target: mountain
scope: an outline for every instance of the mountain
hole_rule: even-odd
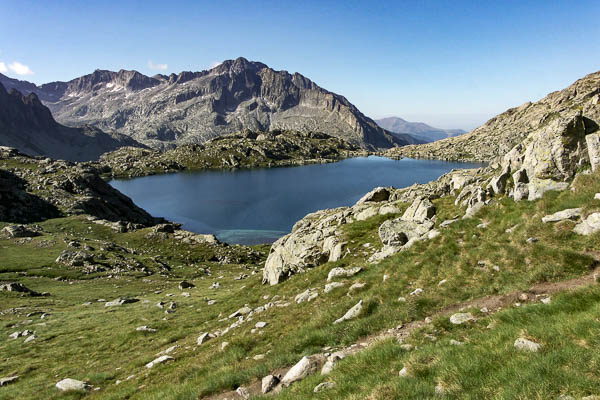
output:
[[[0,86],[0,145],[18,148],[22,152],[32,155],[46,156],[74,161],[85,161],[99,158],[101,154],[125,146],[141,146],[135,140],[119,134],[111,135],[105,133],[99,129],[89,126],[74,128],[63,126],[55,121],[49,109],[42,104],[34,92],[24,95],[15,89],[11,89],[8,93],[1,83]]]
[[[489,161],[505,155],[516,145],[525,139],[532,131],[543,130],[549,127],[558,117],[575,112],[581,112],[586,133],[592,132],[598,129],[600,122],[600,70],[578,80],[568,87],[562,90],[553,92],[537,102],[528,102],[518,107],[511,108],[486,122],[485,124],[466,134],[423,145],[405,147],[401,149],[387,151],[389,156],[405,156],[425,158],[477,161]]]
[[[118,72],[99,70],[68,82],[53,82],[33,88],[20,81],[10,80],[0,74],[0,81],[10,87],[19,87],[35,92],[48,107],[59,122],[69,126],[92,125],[105,131],[122,133],[154,148],[167,148],[186,143],[201,143],[215,137],[248,129],[255,131],[291,130],[323,132],[346,140],[350,143],[369,149],[389,148],[419,142],[406,135],[391,135],[362,113],[344,97],[323,89],[309,79],[298,73],[291,74],[286,71],[276,71],[261,63],[240,58],[226,61],[211,70],[149,77],[138,72],[122,70]]]
[[[409,122],[399,117],[387,117],[389,118],[378,119],[374,121],[383,128],[393,133],[402,133],[409,134],[412,136],[425,142],[431,142],[447,138],[464,134],[466,131],[459,129],[444,129],[436,128],[421,122]]]

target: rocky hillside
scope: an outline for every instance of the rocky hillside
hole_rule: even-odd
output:
[[[125,231],[130,228],[154,225],[163,220],[154,218],[133,203],[130,199],[113,188],[100,177],[99,171],[85,164],[78,165],[65,161],[30,157],[12,148],[0,147],[0,221],[19,223],[45,220],[51,218],[85,214],[95,221]]]
[[[284,166],[331,162],[365,153],[356,146],[350,144],[341,139],[320,133],[287,131],[257,132],[247,130],[241,133],[222,136],[211,140],[204,144],[190,145],[181,145],[174,149],[163,151],[126,147],[103,155],[99,161],[103,172],[113,177],[132,177],[184,170],[248,168]]]
[[[409,134],[417,139],[422,140],[426,143],[461,135],[467,132],[461,129],[444,129],[436,128],[421,122],[410,122],[398,117],[389,117],[375,120],[376,123],[383,128],[393,133],[402,133]]]
[[[261,63],[239,58],[225,61],[211,70],[149,77],[134,71],[122,70],[118,72],[97,70],[92,73],[70,81],[48,83],[33,89],[25,82],[12,80],[0,75],[0,81],[9,87],[33,90],[50,109],[58,121],[69,126],[88,124],[107,131],[122,133],[155,148],[167,148],[182,144],[199,144],[215,137],[248,129],[256,131],[285,130],[324,132],[364,148],[375,149],[415,143],[408,135],[392,136],[363,114],[344,97],[328,91],[298,73],[291,74],[285,71],[276,71]]]
[[[387,155],[394,157],[403,156],[421,158],[478,161],[489,161],[504,155],[534,131],[542,132],[551,126],[556,119],[574,111],[581,111],[582,119],[586,132],[594,132],[600,123],[600,72],[595,72],[584,77],[565,89],[551,93],[537,102],[528,102],[518,107],[512,108],[486,122],[484,125],[467,134],[433,143],[390,150]]]
[[[64,126],[56,122],[48,108],[41,103],[35,93],[25,95],[12,88],[8,93],[0,82],[0,145],[14,147],[30,155],[43,156],[74,161],[84,161],[96,159],[105,152],[112,151],[123,146],[142,146],[134,140],[126,136],[118,134],[109,135],[97,128],[89,126],[74,128]]]

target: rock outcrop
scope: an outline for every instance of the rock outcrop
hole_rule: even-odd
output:
[[[512,108],[488,121],[480,127],[467,134],[423,145],[413,145],[391,150],[387,154],[393,157],[404,156],[420,158],[478,161],[488,162],[503,156],[529,136],[532,132],[543,130],[556,122],[557,118],[569,123],[567,116],[575,112],[580,112],[582,117],[576,124],[585,126],[585,130],[587,134],[595,132],[600,124],[600,72],[594,72],[577,81],[565,89],[551,93],[542,99],[534,103],[528,102],[518,107]]]

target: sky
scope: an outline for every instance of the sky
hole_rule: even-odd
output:
[[[301,73],[326,89],[345,96],[365,114],[373,118],[397,116],[413,121],[421,121],[443,128],[471,129],[508,108],[539,99],[552,91],[561,89],[589,73],[600,70],[600,1],[507,0],[493,1],[316,1],[243,1],[132,1],[0,0],[0,73],[39,84],[59,80],[66,81],[99,69],[134,69],[148,75],[208,69],[224,60],[240,57],[262,62],[277,70]]]

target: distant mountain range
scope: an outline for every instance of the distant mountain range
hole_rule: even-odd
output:
[[[408,134],[419,140],[426,142],[431,142],[464,134],[466,131],[459,129],[444,129],[436,128],[421,122],[409,122],[399,117],[390,117],[388,118],[378,119],[374,121],[381,127],[393,133],[402,134]]]
[[[196,72],[183,72],[179,74],[146,76],[136,71],[122,70],[118,72],[99,70],[67,82],[53,82],[38,86],[32,83],[9,78],[0,74],[0,82],[10,89],[14,88],[25,94],[35,93],[50,110],[58,122],[71,127],[90,125],[107,132],[123,134],[154,148],[170,148],[180,144],[204,142],[215,137],[243,130],[265,131],[281,129],[300,131],[320,131],[338,137],[366,149],[380,149],[422,142],[403,132],[392,135],[363,114],[343,96],[327,91],[300,74],[274,70],[261,63],[239,58],[225,61],[211,70]]]
[[[87,126],[75,128],[63,126],[55,121],[49,109],[42,104],[34,93],[24,95],[13,88],[8,93],[0,82],[0,145],[14,147],[30,155],[39,155],[74,161],[82,161],[96,159],[105,152],[112,151],[124,146],[141,146],[138,142],[126,136],[118,134],[108,134],[95,127]]]

